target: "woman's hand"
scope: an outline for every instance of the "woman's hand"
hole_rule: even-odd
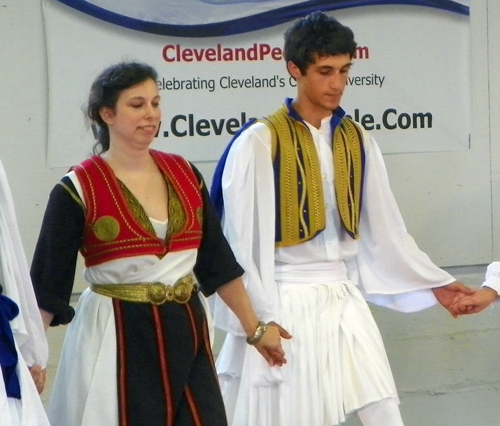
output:
[[[254,345],[259,352],[266,360],[270,366],[281,366],[287,362],[284,351],[281,345],[281,338],[288,339],[292,337],[285,329],[275,322],[273,321],[267,324],[267,327],[265,332],[261,339]]]
[[[461,314],[473,314],[481,312],[483,310],[496,300],[498,299],[498,293],[493,289],[485,286],[481,288],[475,289],[475,293],[471,295],[459,297],[454,303],[454,308]]]
[[[33,366],[29,368],[30,373],[32,377],[38,392],[40,394],[42,393],[45,385],[46,379],[46,370],[42,369],[40,365],[33,365]]]
[[[256,329],[261,325],[251,303],[250,299],[243,284],[241,277],[240,277],[218,288],[217,293],[235,314],[240,321],[247,336],[252,339],[257,331]],[[277,323],[271,321],[266,325],[266,329],[263,335],[251,343],[267,361],[270,366],[282,366],[286,361],[284,351],[281,345],[281,338],[290,339],[291,335]]]

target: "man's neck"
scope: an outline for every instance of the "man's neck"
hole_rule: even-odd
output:
[[[295,98],[292,102],[291,105],[301,118],[308,123],[317,128],[320,128],[322,120],[327,117],[331,116],[332,111],[325,110],[321,108],[312,107],[308,103],[307,105],[299,99]]]

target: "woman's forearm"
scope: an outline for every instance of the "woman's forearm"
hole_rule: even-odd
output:
[[[220,297],[228,306],[232,310],[239,320],[247,336],[251,336],[254,334],[259,322],[259,319],[252,306],[250,299],[242,281],[241,277],[240,277],[220,287],[217,292]]]
[[[49,327],[54,317],[54,314],[42,309],[40,309],[40,313],[42,318],[44,329],[46,332]]]

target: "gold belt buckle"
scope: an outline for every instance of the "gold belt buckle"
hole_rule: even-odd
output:
[[[178,281],[172,286],[157,282],[149,285],[148,297],[153,305],[160,305],[168,301],[170,302],[174,301],[178,303],[184,304],[188,302],[191,296],[193,285],[192,276],[187,276]]]
[[[178,281],[173,287],[173,299],[177,302],[182,304],[188,302],[191,296],[193,288],[193,280],[192,276],[187,276]]]
[[[159,283],[153,283],[149,285],[148,296],[152,304],[156,305],[160,305],[164,303],[168,300],[169,293],[168,291],[168,287],[172,288],[170,287],[158,282]]]

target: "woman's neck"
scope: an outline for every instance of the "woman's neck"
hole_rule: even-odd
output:
[[[100,156],[114,169],[124,169],[130,172],[133,171],[142,171],[150,169],[154,162],[154,161],[150,154],[149,149],[138,151],[136,150],[116,149],[111,148]]]

